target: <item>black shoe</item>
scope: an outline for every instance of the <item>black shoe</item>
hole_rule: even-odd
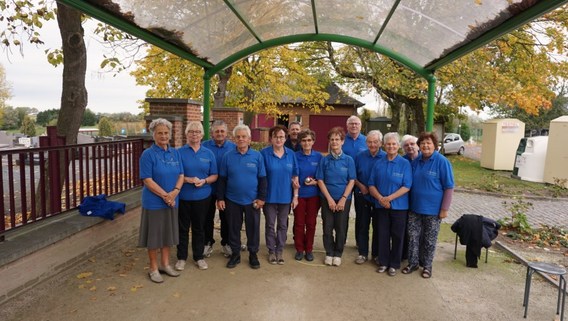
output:
[[[295,260],[301,261],[303,257],[304,256],[302,252],[297,251],[295,255]]]
[[[313,256],[312,252],[306,252],[305,254],[305,258],[306,260],[311,262],[312,261],[314,260],[314,256]]]
[[[226,266],[228,268],[233,268],[240,263],[240,254],[232,254]]]
[[[260,267],[260,263],[259,261],[256,253],[250,253],[249,256],[249,264],[251,268],[255,269],[259,269]]]

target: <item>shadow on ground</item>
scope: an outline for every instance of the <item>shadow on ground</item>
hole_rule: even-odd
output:
[[[322,264],[324,255],[319,224],[316,236],[315,254],[316,258],[313,262],[295,261],[291,234],[285,252],[285,266],[267,264],[265,247],[261,249],[261,268],[255,271],[248,267],[248,255],[243,252],[242,263],[234,269],[225,268],[226,260],[220,252],[218,242],[212,257],[208,259],[209,269],[202,272],[189,263],[179,278],[165,278],[164,284],[153,284],[148,280],[146,250],[135,248],[136,240],[132,238],[110,248],[102,249],[89,259],[0,307],[0,320],[14,320],[242,320],[523,320],[522,301],[526,268],[499,251],[490,251],[488,264],[480,262],[478,270],[465,268],[464,247],[459,248],[457,260],[453,260],[453,234],[448,234],[449,227],[445,225],[437,251],[432,278],[426,281],[416,272],[410,275],[398,274],[394,277],[376,273],[376,266],[370,262],[358,266],[353,261],[357,255],[351,235],[340,267],[327,267]],[[529,308],[529,320],[553,320],[555,316],[556,289],[535,274]],[[349,232],[353,233],[353,219]]]

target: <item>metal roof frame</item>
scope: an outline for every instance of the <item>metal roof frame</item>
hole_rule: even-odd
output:
[[[362,47],[389,57],[405,66],[427,80],[428,84],[427,115],[426,129],[431,131],[433,127],[435,80],[434,74],[437,69],[452,62],[499,37],[568,2],[568,0],[538,0],[529,8],[515,15],[493,28],[489,29],[478,37],[470,41],[466,39],[458,46],[441,57],[423,66],[400,53],[377,43],[402,0],[394,0],[383,24],[372,42],[362,39],[345,35],[320,33],[319,23],[317,16],[316,5],[324,1],[311,0],[314,29],[314,33],[288,35],[264,40],[235,5],[235,1],[223,0],[224,3],[257,41],[257,43],[227,56],[215,64],[197,56],[187,48],[140,27],[123,17],[118,16],[96,4],[106,1],[94,0],[89,1],[81,0],[56,0],[59,2],[81,11],[88,15],[192,62],[204,68],[204,106],[210,106],[210,79],[217,73],[246,57],[250,55],[268,48],[293,43],[312,41],[329,41]],[[208,136],[209,130],[209,108],[204,108],[204,126]]]

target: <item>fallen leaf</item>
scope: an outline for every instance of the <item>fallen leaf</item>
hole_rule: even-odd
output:
[[[91,272],[85,272],[81,273],[76,276],[78,279],[82,279],[92,276],[93,273]]]
[[[92,257],[88,259],[89,262],[94,263],[96,262],[96,258],[94,257]]]
[[[173,297],[178,298],[180,297],[180,294],[177,292],[173,294]]]
[[[118,288],[114,286],[109,286],[108,288],[107,286],[107,291],[114,291]]]
[[[96,289],[96,286],[93,286],[88,290],[92,291],[96,291],[97,287]]]

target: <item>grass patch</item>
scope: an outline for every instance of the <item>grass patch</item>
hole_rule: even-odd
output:
[[[511,177],[512,172],[508,171],[498,171],[482,168],[480,162],[461,156],[453,155],[448,157],[453,166],[454,176],[456,187],[472,190],[477,190],[497,193],[514,196],[532,196],[555,197],[568,197],[568,190],[552,184],[530,182],[517,179]]]

